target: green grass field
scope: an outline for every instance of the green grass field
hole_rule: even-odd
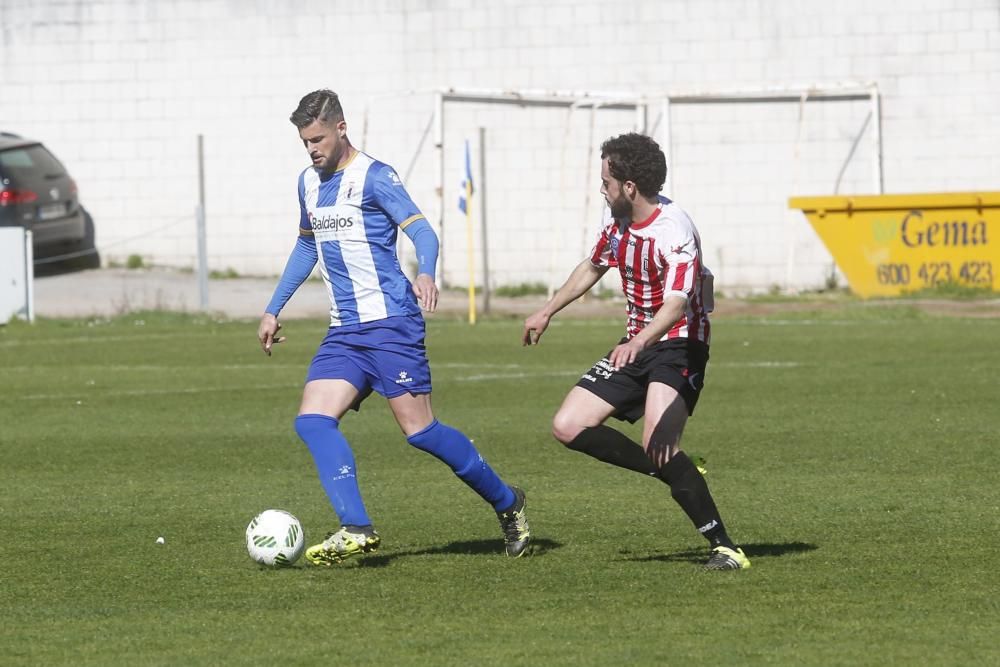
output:
[[[520,320],[490,320],[471,327],[438,315],[428,326],[437,416],[467,433],[503,477],[525,488],[536,549],[530,559],[506,560],[494,513],[437,461],[407,445],[378,396],[343,421],[358,460],[362,490],[384,541],[380,553],[336,568],[260,569],[245,556],[244,529],[251,516],[268,507],[285,508],[300,517],[310,544],[336,524],[305,449],[292,430],[305,368],[324,330],[321,321],[285,322],[288,339],[269,360],[256,346],[256,323],[159,314],[0,327],[0,419],[2,566],[0,665],[218,664],[441,665],[998,665],[1000,468],[1000,320],[932,317],[907,306],[845,305],[836,309],[761,319],[716,319],[706,393],[685,433],[685,449],[708,459],[708,480],[728,526],[754,562],[749,571],[711,574],[700,569],[707,548],[660,483],[563,449],[549,435],[550,418],[573,381],[621,334],[621,321],[556,321],[537,349],[520,347]]]

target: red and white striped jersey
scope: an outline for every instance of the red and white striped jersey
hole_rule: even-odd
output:
[[[627,337],[632,338],[650,322],[662,306],[665,296],[675,295],[687,299],[686,312],[661,339],[688,338],[710,343],[709,313],[712,295],[703,293],[711,289],[709,282],[706,290],[706,278],[712,274],[703,266],[700,237],[690,217],[677,205],[665,197],[659,196],[660,204],[649,218],[624,228],[611,217],[610,208],[605,209],[605,224],[589,259],[596,267],[618,267],[623,291],[627,300]]]

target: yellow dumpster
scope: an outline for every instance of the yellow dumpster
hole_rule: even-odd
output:
[[[890,296],[917,291],[945,283],[1000,290],[1000,192],[966,192],[960,193],[801,197],[789,198],[789,207],[802,210],[846,277],[853,292],[862,297]]]

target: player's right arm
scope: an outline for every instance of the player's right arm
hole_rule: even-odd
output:
[[[563,285],[559,288],[548,302],[538,311],[526,318],[522,339],[523,345],[537,344],[553,316],[558,312],[591,289],[610,267],[594,265],[589,258],[584,260],[577,266]]]
[[[283,273],[268,305],[260,321],[258,329],[258,338],[263,351],[270,357],[273,344],[283,342],[285,337],[276,337],[281,328],[277,318],[281,310],[297,289],[310,275],[318,260],[318,250],[304,202],[304,189],[303,180],[300,175],[299,185],[300,220],[299,225],[299,237],[290,255]]]
[[[611,241],[615,235],[616,223],[612,217],[609,207],[605,207],[604,216],[604,226],[590,255],[577,266],[566,281],[546,304],[538,311],[526,319],[522,339],[523,346],[537,344],[553,316],[567,305],[581,296],[595,285],[611,266],[615,266],[617,262],[616,251],[616,244]]]
[[[270,357],[272,344],[284,342],[284,337],[275,338],[281,326],[277,319],[281,310],[300,285],[308,278],[316,264],[318,257],[315,239],[310,235],[300,235],[286,265],[285,269],[259,324],[258,337],[263,351]]]

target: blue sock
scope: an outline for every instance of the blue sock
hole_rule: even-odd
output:
[[[329,416],[317,414],[298,415],[295,421],[295,429],[300,438],[306,443],[313,457],[321,483],[342,525],[355,526],[370,526],[371,522],[364,507],[357,481],[355,459],[348,443],[339,430],[339,421]]]
[[[460,431],[434,420],[430,425],[421,431],[408,437],[408,442],[415,447],[431,454],[449,466],[458,477],[498,511],[507,510],[515,501],[514,494],[485,461],[468,438]]]

